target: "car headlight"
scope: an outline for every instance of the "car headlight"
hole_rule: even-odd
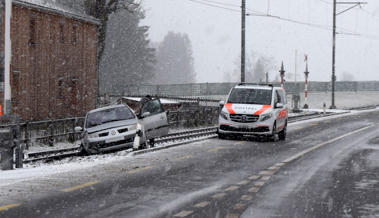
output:
[[[268,113],[270,114],[261,115],[261,121],[260,119],[261,123],[263,121],[265,121],[271,118],[272,117],[272,113]]]
[[[91,134],[85,133],[84,139],[85,138],[97,138],[98,136],[98,134]]]
[[[131,125],[133,126],[129,126],[128,129],[129,131],[134,130],[137,128],[137,125]]]
[[[228,120],[229,114],[225,112],[221,111],[220,115],[223,119]]]

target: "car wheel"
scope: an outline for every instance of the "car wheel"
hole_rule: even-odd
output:
[[[278,134],[280,140],[285,140],[286,136],[287,128],[287,121],[282,131],[281,130]]]
[[[272,134],[268,136],[268,140],[274,142],[276,141],[276,123],[274,123],[273,127]]]
[[[80,146],[80,155],[86,156],[91,155],[91,152],[88,152],[90,151],[86,149],[83,145],[82,143]]]

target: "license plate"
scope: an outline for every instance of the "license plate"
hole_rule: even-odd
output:
[[[117,137],[109,139],[106,139],[105,142],[107,143],[119,141],[124,139],[124,138],[122,135],[121,137]]]
[[[242,125],[238,126],[240,129],[248,129],[250,128],[246,125]]]

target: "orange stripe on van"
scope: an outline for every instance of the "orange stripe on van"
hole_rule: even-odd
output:
[[[235,114],[235,112],[232,108],[233,103],[232,105],[232,103],[226,103],[225,106],[226,110],[227,109],[230,114]]]
[[[254,113],[254,115],[259,115],[268,109],[272,107],[271,105],[263,105],[261,109]]]

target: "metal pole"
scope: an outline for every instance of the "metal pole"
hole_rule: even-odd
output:
[[[11,61],[11,41],[10,37],[11,33],[11,16],[12,4],[12,0],[6,0],[5,7],[5,45],[4,74],[4,114],[6,115],[10,115],[11,113],[11,91],[10,83]]]
[[[245,0],[242,0],[242,3],[241,26],[242,24],[241,29],[241,82],[245,82],[245,13],[246,7]]]
[[[334,109],[336,108],[335,103],[335,55],[336,37],[336,0],[333,0],[333,40],[332,45],[333,43],[332,54],[332,79],[331,77],[332,85],[332,100],[331,104],[330,109]]]

